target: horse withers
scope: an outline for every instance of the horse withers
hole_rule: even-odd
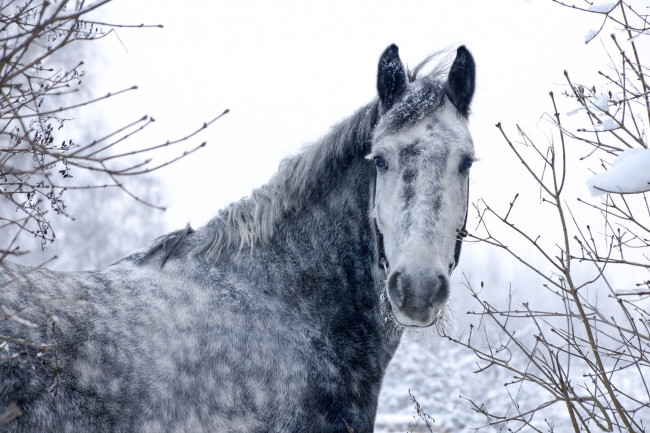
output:
[[[398,345],[404,326],[429,326],[435,322],[449,294],[449,275],[458,262],[468,205],[468,178],[474,155],[467,119],[474,90],[475,63],[468,49],[459,47],[450,69],[440,65],[427,74],[419,74],[424,63],[407,73],[394,45],[389,46],[379,59],[377,87],[379,97],[333,128],[324,138],[283,162],[273,178],[246,198],[225,208],[205,226],[195,231],[189,227],[162,237],[150,247],[100,271],[63,273],[0,263],[0,413],[10,406],[23,414],[0,428],[9,432],[372,432],[382,377]]]

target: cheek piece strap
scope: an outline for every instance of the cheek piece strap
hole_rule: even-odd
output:
[[[385,278],[388,278],[389,272],[389,264],[386,255],[384,247],[383,236],[378,227],[377,221],[375,217],[373,217],[373,224],[375,231],[376,246],[378,254],[378,264],[379,268],[385,272]],[[376,187],[377,177],[376,169],[372,169],[373,177],[372,182],[370,182],[371,188],[371,195],[372,199],[371,208],[373,211],[375,207]]]
[[[462,228],[457,230],[456,238],[456,242],[454,254],[454,262],[449,265],[449,269],[448,271],[450,275],[458,264],[460,257],[463,240],[468,234],[466,227],[468,217],[469,203],[469,180],[468,178],[467,199],[468,207],[467,207],[465,216]]]

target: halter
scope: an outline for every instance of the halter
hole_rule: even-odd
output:
[[[378,226],[376,217],[373,217],[373,223],[375,231],[376,246],[378,255],[378,267],[383,270],[385,274],[385,278],[388,279],[390,265],[386,256],[383,239],[383,235],[379,229]],[[448,272],[449,276],[457,266],[460,258],[461,251],[463,240],[468,234],[466,227],[468,217],[469,205],[469,178],[468,180],[467,197],[468,207],[466,211],[462,228],[457,230],[456,241],[453,264],[450,264]],[[372,211],[375,207],[377,174],[376,170],[373,166],[372,174],[373,178],[371,183]]]
[[[375,231],[376,246],[378,255],[378,267],[385,272],[385,278],[388,279],[390,265],[386,256],[383,239],[383,235],[379,229],[378,226],[376,217],[373,217],[373,223]],[[370,194],[372,198],[371,207],[371,211],[374,211],[375,206],[377,174],[376,168],[373,165],[372,170],[372,182],[370,182]]]
[[[457,231],[456,239],[457,241],[455,246],[454,257],[454,263],[450,266],[449,271],[450,276],[458,264],[460,256],[463,240],[468,234],[466,227],[468,217],[469,205],[469,178],[468,180],[467,195],[467,199],[468,207],[467,207],[462,228]]]

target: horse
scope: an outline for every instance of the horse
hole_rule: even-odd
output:
[[[467,125],[475,84],[475,62],[464,45],[428,73],[421,72],[433,59],[429,58],[412,70],[405,69],[395,44],[383,51],[378,63],[376,98],[330,130],[324,137],[283,162],[270,182],[221,210],[206,225],[194,231],[190,226],[163,236],[147,247],[102,270],[83,272],[59,272],[7,263],[0,264],[0,414],[10,406],[17,415],[1,428],[11,433],[45,431],[70,432],[373,432],[381,380],[406,327],[427,327],[437,322],[449,294],[449,277],[458,262],[467,218],[470,167],[474,160],[473,142]]]

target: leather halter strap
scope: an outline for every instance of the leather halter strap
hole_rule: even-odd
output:
[[[386,274],[386,278],[388,277],[389,271],[390,266],[385,252],[383,239],[383,235],[379,229],[377,222],[376,217],[373,216],[373,224],[375,231],[376,246],[378,255],[378,265],[380,269],[384,270]],[[377,174],[376,170],[373,166],[372,173],[372,182],[370,182],[372,202],[371,211],[374,211],[375,207],[376,190]]]
[[[461,251],[463,240],[468,234],[466,227],[467,222],[468,218],[469,204],[469,180],[468,178],[467,199],[467,204],[468,204],[462,228],[457,231],[455,248],[454,255],[454,263],[450,266],[449,271],[450,275],[457,266],[460,258]]]

